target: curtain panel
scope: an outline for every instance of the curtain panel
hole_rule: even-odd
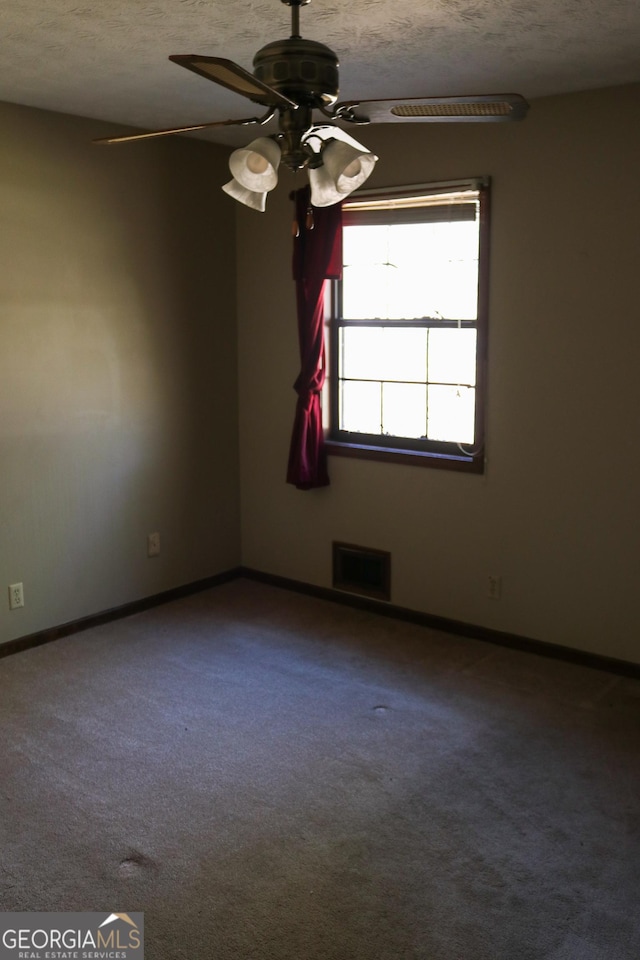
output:
[[[325,378],[324,301],[326,282],[331,279],[340,279],[342,270],[342,208],[340,203],[327,207],[314,208],[310,201],[310,189],[308,185],[292,194],[295,205],[293,261],[293,276],[296,286],[297,319],[301,369],[293,387],[298,395],[287,469],[287,482],[303,490],[327,486],[329,482],[326,453],[322,426],[321,393]]]

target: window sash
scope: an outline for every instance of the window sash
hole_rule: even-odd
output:
[[[449,328],[476,329],[478,325],[478,319],[445,319],[428,317],[412,319],[386,319],[382,318],[362,319],[363,318],[353,319],[337,316],[335,321],[339,327],[355,327],[359,326],[370,327],[388,327],[386,326],[413,328]]]
[[[351,319],[342,315],[342,282],[334,282],[332,292],[332,314],[330,326],[330,365],[329,388],[330,414],[329,453],[333,442],[338,453],[377,457],[375,452],[387,452],[391,459],[410,462],[412,454],[435,466],[448,466],[482,472],[484,464],[484,404],[486,385],[486,356],[488,257],[488,177],[476,180],[450,182],[419,187],[405,187],[382,191],[361,191],[343,204],[343,226],[409,222],[445,222],[453,220],[479,220],[478,307],[477,318],[469,319],[423,317],[410,319],[366,318]],[[375,434],[357,433],[339,430],[340,383],[352,378],[340,377],[339,350],[340,330],[347,327],[444,328],[477,329],[476,366],[475,401],[475,438],[473,451],[454,441],[440,441]],[[432,384],[425,381],[425,389]],[[378,459],[390,459],[383,455]]]
[[[402,208],[376,209],[359,211],[348,207],[343,209],[343,226],[380,225],[390,225],[410,223],[468,222],[477,220],[477,203],[464,202],[466,203],[448,203],[412,208]]]

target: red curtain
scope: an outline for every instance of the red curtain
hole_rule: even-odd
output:
[[[325,284],[328,279],[339,279],[342,271],[342,204],[319,208],[312,207],[310,201],[310,188],[307,186],[294,192],[296,235],[294,239],[293,264],[293,276],[296,286],[298,330],[301,364],[300,373],[294,385],[298,396],[287,470],[287,482],[305,490],[328,485],[327,461],[323,435],[320,397],[325,378],[324,309]]]

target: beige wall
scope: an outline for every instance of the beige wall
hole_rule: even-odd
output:
[[[393,551],[393,602],[411,608],[640,662],[636,622],[639,465],[638,435],[640,330],[636,291],[639,208],[635,177],[640,145],[639,86],[537,101],[525,124],[510,126],[393,126],[360,131],[361,138],[382,157],[371,185],[399,184],[484,174],[494,177],[487,472],[483,477],[332,458],[332,487],[303,494],[284,483],[297,373],[297,340],[290,266],[291,176],[285,170],[263,216],[234,205],[218,191],[227,176],[224,149],[178,138],[122,148],[94,148],[88,140],[106,131],[100,124],[7,105],[0,105],[0,335],[0,590],[19,580],[25,585],[26,608],[12,612],[0,601],[0,642],[232,568],[240,561],[234,274],[237,278],[243,562],[251,567],[321,585],[330,585],[330,541],[340,539]],[[146,559],[146,534],[158,529],[163,537],[161,558]],[[497,602],[486,598],[487,574],[503,575],[503,597]],[[232,244],[237,226],[237,272]]]
[[[330,585],[331,540],[339,539],[393,552],[392,602],[406,607],[616,657],[640,662],[638,629],[640,442],[637,414],[640,409],[640,316],[638,306],[640,203],[636,184],[640,146],[640,86],[538,100],[523,125],[404,125],[360,129],[358,136],[382,158],[369,185],[390,185],[486,174],[493,177],[493,204],[487,468],[484,477],[336,458],[330,461],[332,486],[320,491],[300,492],[284,483],[297,371],[297,340],[290,268],[291,175],[284,173],[264,216],[241,208],[238,213],[238,279],[243,562],[250,567],[320,585]],[[487,599],[487,574],[503,576],[502,600]]]
[[[116,148],[96,147],[89,140],[112,130],[97,123],[3,104],[0,108],[0,526],[0,641],[11,639],[229,569],[239,562],[234,251],[235,209],[218,188],[226,174],[226,149],[178,138]],[[6,585],[23,581],[26,603],[24,610],[8,611]],[[162,556],[147,560],[146,535],[161,532]]]

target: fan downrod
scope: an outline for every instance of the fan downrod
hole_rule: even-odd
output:
[[[299,8],[303,5],[310,3],[310,0],[280,0],[285,4],[291,8],[291,19],[292,23],[291,30],[292,38],[300,38],[300,13]]]

